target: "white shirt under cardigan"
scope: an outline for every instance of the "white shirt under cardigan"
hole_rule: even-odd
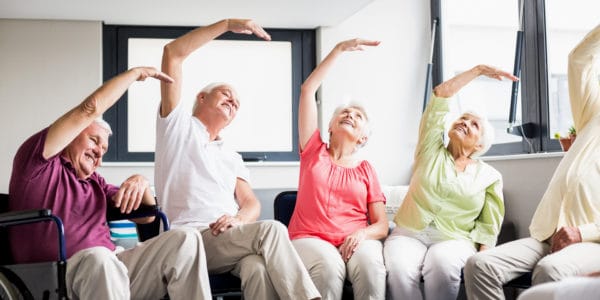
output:
[[[204,227],[213,222],[224,214],[235,215],[239,208],[234,195],[237,178],[249,181],[249,171],[244,165],[241,156],[236,152],[226,147],[220,138],[215,141],[209,141],[209,135],[203,123],[179,104],[169,115],[163,118],[158,113],[156,125],[155,176],[156,193],[159,204],[168,217],[173,226]]]

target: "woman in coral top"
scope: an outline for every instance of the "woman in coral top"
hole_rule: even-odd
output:
[[[315,93],[336,58],[345,51],[363,50],[363,46],[377,46],[380,42],[354,39],[339,43],[305,81],[301,89],[299,109],[300,174],[299,187],[296,206],[289,227],[290,239],[308,270],[313,281],[324,299],[341,299],[344,281],[346,277],[352,284],[355,299],[385,299],[386,272],[383,260],[381,239],[388,235],[388,223],[385,211],[385,198],[381,190],[375,171],[367,161],[357,159],[354,153],[367,142],[369,130],[367,116],[363,107],[353,104],[337,107],[329,123],[329,146],[322,141],[318,127]]]

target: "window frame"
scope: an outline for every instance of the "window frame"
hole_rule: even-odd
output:
[[[551,137],[549,126],[550,116],[549,108],[547,54],[545,12],[545,0],[539,0],[527,1],[519,0],[524,1],[523,16],[523,48],[520,83],[522,124],[532,123],[530,135],[518,142],[493,145],[485,156],[562,151],[559,142]],[[442,58],[443,50],[443,31],[442,0],[431,0],[431,24],[436,18],[438,23],[433,54],[432,79],[433,88],[444,81],[443,74],[443,62]]]
[[[297,111],[301,84],[308,76],[316,66],[316,31],[312,29],[267,29],[273,41],[291,41],[292,57],[292,119],[292,147],[291,151],[281,151],[239,152],[245,161],[299,161]],[[174,39],[198,27],[108,25],[103,23],[103,80],[106,81],[120,73],[126,71],[128,67],[127,56],[129,38],[145,38]],[[109,138],[109,151],[104,155],[103,160],[107,162],[154,162],[154,152],[128,152],[128,93],[126,92],[118,102],[105,112],[103,118],[111,125],[114,134]],[[241,35],[228,32],[218,37],[217,40],[261,40],[253,35]]]

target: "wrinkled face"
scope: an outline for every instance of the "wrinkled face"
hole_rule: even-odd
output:
[[[477,147],[481,146],[479,142],[482,134],[482,127],[481,120],[473,115],[469,114],[463,114],[460,118],[453,123],[448,133],[449,137],[453,143],[460,143],[464,149],[472,149],[471,153],[475,151]]]
[[[63,154],[71,163],[75,169],[78,179],[86,179],[102,164],[102,156],[106,153],[108,146],[108,140],[109,134],[107,130],[96,123],[93,123],[83,131],[67,146],[63,152]]]
[[[360,144],[365,143],[367,138],[365,132],[367,121],[365,113],[361,110],[355,107],[348,107],[341,110],[338,114],[333,116],[330,122],[329,130],[330,134],[335,135],[346,135],[353,139],[357,140],[357,143]]]
[[[222,117],[226,121],[226,125],[230,123],[235,117],[240,105],[237,95],[234,89],[226,85],[225,85],[214,88],[210,93],[200,93],[197,100],[199,105],[204,110],[210,111]]]

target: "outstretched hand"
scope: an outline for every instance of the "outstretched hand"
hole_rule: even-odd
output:
[[[482,75],[499,80],[506,78],[512,81],[517,81],[520,79],[519,78],[510,73],[494,67],[492,66],[484,65],[480,65],[476,68],[478,68],[480,72],[480,75]]]
[[[339,50],[344,51],[360,51],[364,50],[364,46],[377,46],[381,43],[378,41],[368,40],[357,38],[349,40],[343,41],[337,44],[336,46]]]
[[[167,83],[172,83],[174,82],[173,78],[172,78],[165,73],[162,72],[152,67],[137,67],[132,69],[138,72],[138,76],[137,81],[144,81],[147,77],[152,77]]]
[[[235,33],[245,34],[249,34],[247,35],[253,34],[262,39],[269,41],[271,40],[271,36],[260,26],[252,20],[248,19],[227,19],[228,30]]]

